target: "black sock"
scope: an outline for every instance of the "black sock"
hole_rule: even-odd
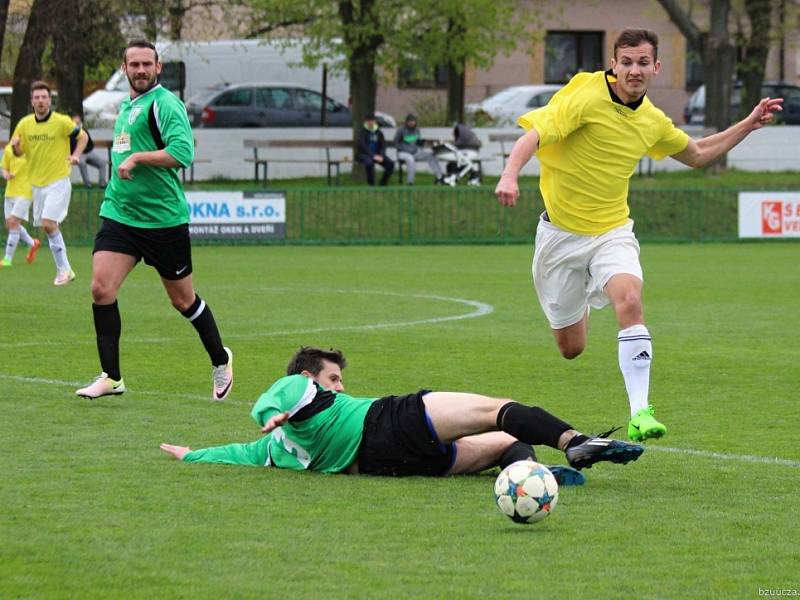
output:
[[[121,319],[116,299],[112,304],[104,305],[92,304],[94,323],[96,334],[97,347],[102,370],[112,379],[117,381],[121,378],[119,362],[119,341],[121,333]]]
[[[536,461],[536,457],[535,452],[532,446],[523,442],[516,441],[507,448],[502,455],[499,462],[500,469],[503,469],[513,463],[518,461],[527,460],[531,460]]]
[[[546,411],[538,407],[530,407],[514,402],[509,402],[500,408],[497,417],[497,425],[499,429],[528,444],[533,445],[543,444],[558,449],[558,440],[562,433],[572,427]]]
[[[566,448],[570,448],[574,446],[582,443],[591,439],[587,436],[582,434],[578,434],[572,438],[568,443]]]
[[[211,360],[212,366],[219,366],[227,364],[228,360],[228,355],[224,349],[218,329],[212,312],[209,306],[197,295],[193,303],[190,308],[180,313],[190,321],[198,333],[205,348]]]

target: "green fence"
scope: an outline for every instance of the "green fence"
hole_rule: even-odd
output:
[[[269,243],[292,244],[419,244],[442,243],[520,243],[532,241],[538,216],[544,208],[538,190],[524,190],[517,206],[511,209],[499,205],[490,187],[464,188],[423,187],[411,188],[329,187],[286,191],[286,239]],[[716,241],[737,239],[737,190],[709,190],[674,189],[630,192],[629,202],[637,236],[644,241]],[[98,227],[98,208],[103,196],[100,190],[74,189],[69,216],[62,227],[69,244],[90,244]]]

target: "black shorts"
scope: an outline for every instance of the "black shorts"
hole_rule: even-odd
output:
[[[427,415],[422,397],[430,391],[422,389],[419,393],[402,396],[388,396],[375,401],[366,414],[363,435],[358,455],[358,471],[365,474],[395,476],[408,476],[413,475],[436,476],[447,474],[455,460],[455,444],[443,444],[439,439]]]
[[[137,261],[143,259],[146,264],[153,266],[164,279],[173,280],[180,280],[192,273],[191,248],[188,224],[165,228],[141,228],[129,226],[103,217],[100,229],[96,235],[93,252],[108,251],[125,254],[135,257]]]

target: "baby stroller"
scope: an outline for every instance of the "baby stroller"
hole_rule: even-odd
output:
[[[437,159],[445,163],[445,176],[442,182],[454,187],[459,180],[465,180],[468,185],[478,186],[481,182],[481,165],[478,151],[482,143],[467,125],[458,123],[454,128],[454,142],[440,141],[434,146],[433,150]]]

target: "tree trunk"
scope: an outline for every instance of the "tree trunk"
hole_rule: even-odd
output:
[[[59,112],[71,115],[76,114],[83,116],[83,94],[86,50],[84,46],[86,38],[80,0],[60,0],[57,4],[55,19],[59,26],[53,29],[53,55],[55,66],[55,75],[59,94],[58,107]]]
[[[705,38],[704,59],[704,71],[706,75],[706,94],[705,125],[719,131],[726,129],[731,124],[730,101],[733,84],[732,80],[735,69],[735,51],[730,39],[728,28],[728,21],[730,9],[729,0],[712,0],[711,13],[711,25],[709,35]],[[713,170],[717,171],[726,167],[727,163],[727,155],[722,155],[712,166]]]
[[[173,41],[178,41],[182,39],[182,27],[185,13],[187,12],[187,7],[184,7],[183,0],[172,0],[169,5],[168,12],[169,21],[170,39]]]
[[[772,14],[771,10],[772,2],[768,0],[746,0],[745,5],[750,23],[750,36],[745,45],[746,55],[745,60],[736,68],[743,85],[739,118],[745,118],[760,99],[769,47],[769,38]]]
[[[377,54],[384,41],[381,35],[374,33],[380,30],[374,22],[375,0],[361,0],[358,11],[355,9],[353,0],[341,0],[339,4],[339,13],[343,24],[344,40],[349,59],[348,63],[350,100],[352,115],[352,133],[353,155],[355,159],[358,136],[366,116],[374,113],[377,90],[377,80],[375,68]],[[352,178],[361,181],[365,179],[364,169],[359,162],[353,160]]]
[[[3,47],[4,40],[4,36],[6,28],[10,0],[0,0],[0,49],[1,51]],[[2,60],[2,52],[0,51],[0,64]]]
[[[34,0],[18,57],[14,73],[13,86],[14,90],[12,104],[10,131],[13,132],[19,120],[31,111],[30,94],[30,86],[33,81],[42,78],[42,56],[51,31],[51,27],[54,22],[53,16],[58,0]]]
[[[465,85],[465,65],[463,61],[460,63],[455,63],[451,60],[448,64],[447,101],[447,120],[448,124],[455,122],[464,123],[464,117]],[[467,33],[465,27],[461,21],[451,18],[449,18],[447,28],[447,39],[448,51],[451,41],[459,43]],[[449,50],[447,55],[453,55]]]

